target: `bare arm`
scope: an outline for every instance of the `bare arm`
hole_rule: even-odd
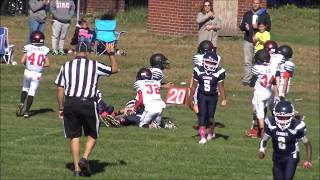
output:
[[[282,87],[282,92],[279,92],[279,96],[281,96],[285,97],[287,90],[289,78],[287,77],[285,77],[284,80],[283,89]]]
[[[50,65],[49,58],[47,57],[45,57],[45,60],[44,67],[49,67]]]
[[[192,81],[192,85],[190,91],[189,105],[192,110],[193,108],[193,99],[195,92],[196,89],[198,85],[198,80],[197,82],[194,78]]]
[[[218,83],[218,88],[220,93],[220,97],[222,98],[221,102],[221,106],[226,106],[227,105],[227,101],[225,93],[224,82],[225,81],[222,81]]]
[[[110,62],[111,64],[112,74],[114,74],[118,72],[118,64],[114,54],[115,53],[114,44],[112,43],[107,43],[106,45],[106,49],[109,55]]]
[[[62,119],[63,119],[63,115],[64,103],[64,96],[65,98],[64,93],[64,87],[58,86],[57,87],[57,97],[59,108],[59,118]]]
[[[21,63],[25,65],[27,58],[27,56],[28,55],[24,54],[21,59]]]

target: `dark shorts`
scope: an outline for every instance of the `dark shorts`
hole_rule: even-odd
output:
[[[212,122],[209,120],[212,119],[213,121],[215,115],[216,107],[218,99],[218,94],[210,96],[205,95],[198,93],[197,98],[198,98],[199,118],[199,125],[202,126],[207,126],[211,124]]]
[[[85,136],[90,136],[96,139],[98,137],[99,123],[98,115],[96,106],[96,102],[92,99],[88,99],[72,98],[66,97],[65,99],[64,112],[64,126],[65,136],[68,138],[74,138],[81,137],[83,131]]]

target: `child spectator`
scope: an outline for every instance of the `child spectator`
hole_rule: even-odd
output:
[[[263,49],[264,47],[265,42],[269,40],[270,40],[270,34],[267,30],[266,32],[266,27],[265,22],[262,22],[262,21],[258,23],[258,30],[260,31],[256,32],[256,33],[253,37],[253,42],[255,46],[254,49],[254,53],[255,53],[259,50]]]
[[[89,23],[84,19],[80,19],[78,23],[80,26],[81,27],[76,27],[76,29],[72,39],[71,43],[70,43],[72,47],[68,52],[69,53],[71,53],[75,51],[75,48],[77,44],[83,42],[90,45],[89,47],[86,47],[90,50],[91,50],[91,46],[95,46],[94,45],[95,41],[95,36],[96,36],[94,31],[90,30]]]

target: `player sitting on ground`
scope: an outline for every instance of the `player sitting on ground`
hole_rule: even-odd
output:
[[[193,71],[193,80],[190,95],[189,105],[192,109],[194,107],[193,98],[195,95],[196,88],[198,87],[197,95],[197,99],[199,108],[199,131],[200,139],[199,144],[205,144],[209,140],[215,138],[214,123],[214,117],[216,109],[216,105],[218,101],[218,88],[220,93],[221,99],[222,97],[221,104],[222,106],[226,106],[227,102],[224,88],[225,70],[219,66],[218,57],[215,52],[211,51],[206,53],[203,58],[203,66],[195,67]],[[206,127],[208,128],[207,137],[206,136]]]
[[[306,135],[307,130],[304,121],[299,120],[294,118],[294,106],[288,101],[281,101],[274,107],[274,116],[271,116],[265,119],[265,132],[260,142],[259,155],[260,160],[265,157],[266,151],[267,142],[271,137],[273,146],[273,170],[272,168],[273,176],[274,180],[292,180],[294,176],[296,168],[298,164],[299,160],[299,151],[298,142],[301,142],[305,145],[307,158],[303,165],[304,168],[311,168],[312,166],[311,162],[312,156],[312,146],[308,139]]]
[[[135,84],[137,85],[137,93],[135,105],[135,111],[137,112],[141,106],[144,106],[144,111],[140,120],[141,121],[139,125],[139,127],[146,127],[148,128],[150,124],[154,121],[156,122],[157,127],[161,127],[162,121],[162,113],[164,109],[166,106],[162,99],[161,100],[160,87],[160,82],[155,80],[152,80],[152,74],[150,70],[146,68],[142,68],[138,71],[137,76],[137,80]]]
[[[276,85],[275,75],[276,71],[271,65],[270,60],[270,54],[264,49],[257,51],[254,57],[255,63],[252,69],[253,76],[250,85],[252,87],[254,87],[254,93],[252,101],[253,107],[253,121],[251,130],[249,132],[248,136],[255,138],[257,137],[257,132],[259,137],[263,134],[264,128],[264,124],[265,110],[269,105],[272,98],[273,92],[274,90],[274,95],[278,100],[278,89]],[[255,129],[255,133],[251,132]]]
[[[49,49],[44,44],[44,40],[45,38],[43,33],[39,31],[34,31],[31,36],[32,43],[24,46],[24,54],[20,62],[25,65],[24,75],[23,86],[21,94],[20,102],[17,106],[16,113],[17,116],[22,116],[22,115],[26,118],[30,118],[30,109],[33,102],[33,99],[36,93],[41,81],[44,68],[49,66],[49,59],[46,55],[49,53]]]

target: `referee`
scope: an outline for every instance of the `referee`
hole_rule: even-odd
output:
[[[91,174],[88,158],[94,148],[98,134],[99,122],[95,99],[98,83],[99,76],[110,76],[110,75],[118,72],[118,67],[117,62],[114,56],[114,44],[107,44],[106,49],[109,55],[111,67],[97,61],[91,60],[87,58],[88,53],[87,44],[82,43],[77,46],[75,59],[67,62],[62,66],[58,75],[55,81],[57,88],[57,96],[59,107],[59,118],[63,119],[65,137],[70,139],[70,147],[74,165],[74,176],[90,176]],[[84,154],[80,160],[80,138],[82,135],[82,131],[87,138]]]

